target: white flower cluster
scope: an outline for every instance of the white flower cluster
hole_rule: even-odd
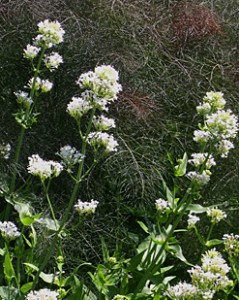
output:
[[[196,183],[200,186],[206,185],[210,180],[210,177],[211,173],[207,170],[206,172],[205,170],[201,173],[200,173],[196,171],[194,171],[188,172],[186,176],[192,181]]]
[[[56,300],[58,299],[59,293],[52,291],[48,289],[44,288],[45,289],[41,289],[38,291],[32,291],[26,296],[26,300]]]
[[[38,30],[39,34],[37,36],[34,41],[35,45],[50,48],[63,42],[63,37],[65,32],[62,28],[60,23],[57,21],[53,21],[45,20],[38,23]]]
[[[66,146],[60,148],[60,152],[58,153],[57,153],[61,158],[65,167],[67,172],[71,173],[72,171],[73,166],[81,161],[84,157],[85,156],[78,151],[77,151],[75,147],[71,147],[70,145],[66,145]]]
[[[202,266],[195,265],[192,269],[188,271],[192,279],[192,283],[185,283],[179,282],[177,285],[169,287],[165,294],[174,300],[186,300],[201,299],[208,300],[212,299],[217,291],[224,290],[233,285],[233,282],[226,276],[230,269],[220,253],[214,249],[213,249],[206,252],[202,257]]]
[[[41,77],[36,77],[36,79],[32,78],[29,81],[29,87],[32,88],[34,82],[35,89],[39,91],[39,90],[43,93],[49,92],[52,88],[53,87],[53,83],[51,82],[47,79],[44,79],[46,80],[39,78]]]
[[[225,250],[228,254],[229,256],[233,257],[233,256],[238,258],[239,254],[239,235],[236,235],[232,233],[230,234],[224,234],[223,237],[224,242]]]
[[[207,93],[202,102],[197,108],[197,112],[203,116],[204,120],[204,124],[199,124],[199,130],[195,130],[193,140],[202,145],[204,149],[210,148],[210,145],[215,145],[216,149],[216,154],[218,154],[222,157],[227,157],[230,151],[234,146],[230,139],[235,138],[238,131],[238,126],[237,117],[229,110],[224,110],[226,102],[221,92],[211,92],[213,91]],[[197,171],[188,172],[187,177],[199,185],[206,185],[210,180],[210,174],[211,176],[210,168],[216,164],[212,154],[206,153],[193,153],[189,163],[193,164],[197,169]]]
[[[196,130],[194,133],[194,141],[195,141],[201,144],[205,144],[209,141],[216,142],[217,146],[218,152],[222,157],[227,157],[230,150],[234,147],[232,142],[229,140],[234,139],[238,131],[238,121],[237,117],[233,114],[231,110],[224,110],[225,105],[226,101],[223,97],[223,93],[219,92],[208,92],[203,99],[203,103],[200,104],[197,108],[198,113],[204,115],[204,124],[200,126],[200,130]]]
[[[198,217],[194,214],[189,214],[188,217],[188,228],[190,228],[194,227],[197,222],[200,221],[200,218]]]
[[[75,205],[74,206],[76,211],[81,214],[90,214],[94,213],[99,203],[99,202],[92,199],[91,202],[83,202],[79,199],[77,204]]]
[[[109,130],[111,128],[116,128],[114,119],[106,117],[107,116],[101,115],[97,117],[94,116],[93,121],[93,123],[96,129],[99,130]]]
[[[223,211],[217,208],[209,208],[207,211],[207,217],[208,215],[211,219],[211,222],[214,224],[220,223],[219,222],[227,217],[226,213]]]
[[[17,98],[17,102],[22,105],[24,106],[22,107],[29,108],[32,103],[33,103],[33,101],[27,92],[21,91],[19,91],[14,93]]]
[[[13,240],[17,238],[21,235],[17,228],[15,224],[9,221],[0,222],[0,231],[3,237],[9,240]]]
[[[4,144],[0,144],[0,158],[4,158],[6,160],[9,158],[11,149],[11,145],[8,143],[9,144],[2,143]]]
[[[28,169],[27,167],[29,173],[35,176],[39,176],[42,181],[43,181],[48,178],[52,177],[56,177],[60,174],[63,169],[63,167],[60,163],[50,160],[51,161],[46,161],[41,158],[40,158],[38,154],[35,154],[28,158],[29,160],[29,164]]]
[[[64,63],[63,62],[63,59],[61,55],[59,53],[55,52],[51,53],[53,54],[47,55],[45,56],[44,61],[46,67],[51,71],[53,71],[53,70],[58,68],[60,64]]]
[[[48,48],[50,48],[54,46],[63,42],[63,37],[65,32],[62,28],[60,23],[57,21],[52,21],[46,20],[39,23],[38,24],[38,30],[39,34],[36,37],[33,42],[34,45],[32,45],[28,44],[24,50],[23,56],[29,60],[33,60],[39,53],[41,51],[41,47]],[[56,68],[60,65],[59,64],[63,62],[62,57],[57,53],[53,53],[52,55],[45,59],[45,63],[47,67],[51,69]]]
[[[214,249],[208,251],[203,255],[202,260],[202,266],[196,266],[189,270],[192,280],[192,284],[199,288],[202,293],[207,293],[212,296],[211,298],[204,298],[207,299],[213,299],[213,295],[219,290],[223,290],[228,287],[232,285],[232,281],[227,277],[227,273],[228,273],[230,269],[220,253]]]
[[[91,108],[92,110],[92,105],[90,101],[89,101],[83,97],[72,97],[72,101],[67,105],[67,111],[71,116],[77,120],[79,118],[83,115],[87,113]]]
[[[186,300],[193,299],[191,300],[195,299],[198,293],[198,289],[193,285],[189,283],[183,282],[179,282],[177,285],[169,287],[165,294],[174,300],[183,300],[188,299]]]
[[[211,167],[216,165],[216,163],[214,159],[211,154],[209,156],[208,153],[194,153],[191,155],[192,157],[193,158],[187,161],[192,164],[196,167],[200,166],[204,164],[205,164],[206,168],[209,170]]]
[[[41,49],[42,48],[38,47],[28,44],[24,50],[23,56],[28,59],[31,60],[32,60],[37,56]]]
[[[113,135],[109,134],[105,132],[92,132],[88,135],[87,139],[90,145],[91,145],[96,148],[101,146],[102,145],[104,146],[107,152],[112,152],[117,151],[118,143],[114,138]]]
[[[163,213],[169,208],[169,203],[165,200],[161,198],[157,199],[155,202],[156,210]]]
[[[92,90],[96,96],[100,98],[107,99],[108,101],[112,101],[116,99],[117,98],[117,94],[122,90],[122,86],[118,83],[118,77],[119,79],[118,73],[112,66],[108,65],[103,65],[96,67],[94,71],[90,71],[81,75],[78,80],[77,83],[80,87],[80,88]]]

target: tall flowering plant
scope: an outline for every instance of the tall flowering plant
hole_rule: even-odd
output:
[[[114,101],[121,90],[121,86],[118,82],[119,78],[117,71],[110,65],[97,66],[93,71],[82,74],[77,81],[80,91],[79,95],[72,97],[65,110],[76,122],[78,128],[81,150],[69,145],[62,146],[56,154],[58,161],[45,159],[36,153],[29,156],[27,170],[30,176],[36,177],[40,180],[51,216],[45,215],[41,212],[36,213],[31,204],[24,199],[23,190],[28,190],[31,181],[27,180],[21,185],[17,177],[18,172],[15,167],[10,181],[5,188],[1,188],[1,195],[8,203],[5,213],[5,220],[0,223],[0,257],[3,264],[2,271],[3,275],[0,280],[0,297],[5,300],[40,299],[61,299],[76,294],[83,299],[85,292],[85,287],[74,273],[67,277],[63,277],[64,256],[62,248],[62,240],[66,234],[65,230],[74,209],[81,220],[94,213],[99,203],[95,200],[85,201],[80,200],[80,184],[97,162],[101,155],[106,155],[117,150],[118,144],[110,130],[115,127],[115,121],[107,116],[109,104]],[[32,64],[33,76],[23,90],[14,93],[20,108],[14,115],[17,122],[21,127],[15,154],[14,162],[16,166],[20,161],[25,131],[31,128],[37,121],[38,114],[37,110],[39,97],[52,89],[53,83],[44,76],[46,68],[52,73],[64,62],[60,54],[52,50],[59,44],[63,42],[65,32],[58,21],[45,20],[38,24],[38,35],[33,39],[32,44],[28,44],[24,50],[23,56]],[[52,202],[50,189],[52,181],[62,173],[66,172],[73,183],[73,188],[70,194],[68,204],[62,217],[58,219]],[[46,228],[51,236],[51,244],[49,249],[43,249],[44,255],[39,257],[35,255],[35,249],[39,244],[37,230],[42,227]],[[44,273],[47,263],[56,254],[56,270],[52,273]],[[9,159],[11,148],[9,144],[1,144],[0,153],[3,159]],[[84,168],[84,162],[89,148],[91,148],[94,156],[92,166]],[[56,286],[54,290],[46,288],[38,289],[39,281]],[[19,217],[14,219],[14,222],[10,221],[12,208],[17,212]],[[16,182],[18,186],[16,191]]]

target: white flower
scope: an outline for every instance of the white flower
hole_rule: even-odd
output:
[[[99,202],[92,199],[91,202],[83,202],[80,200],[77,201],[79,202],[75,205],[74,206],[76,211],[80,213],[81,214],[89,214],[94,213],[99,203]]]
[[[234,256],[238,257],[239,253],[239,235],[235,235],[232,233],[230,234],[224,234],[223,237],[224,242],[225,250],[230,256]]]
[[[227,216],[225,212],[217,208],[209,208],[207,211],[207,216],[209,216],[211,218],[211,222],[215,224],[218,223],[222,220],[226,218]]]
[[[204,103],[209,103],[212,107],[213,105],[214,109],[219,109],[217,110],[223,109],[226,103],[226,101],[222,92],[216,92],[210,91],[212,92],[207,92],[205,97],[203,99]]]
[[[48,92],[52,89],[53,85],[53,83],[46,79],[47,80],[42,80],[41,83],[41,91],[44,93]]]
[[[188,161],[193,164],[196,168],[197,167],[204,164],[206,160],[206,168],[209,169],[213,166],[217,164],[216,163],[214,159],[211,154],[209,156],[208,153],[194,153],[190,156],[194,157]]]
[[[9,221],[7,222],[8,221],[1,222],[0,220],[0,231],[3,237],[10,240],[13,240],[17,238],[21,235],[17,228],[15,224]]]
[[[192,228],[199,220],[200,222],[200,218],[193,214],[189,214],[188,217],[188,228]]]
[[[44,180],[51,177],[56,177],[60,174],[63,169],[63,167],[60,163],[53,161],[46,161],[41,158],[40,158],[38,154],[34,155],[33,155],[27,159],[29,159],[29,164],[28,169],[27,167],[29,173],[35,176],[39,176],[41,180]]]
[[[215,137],[218,139],[226,139],[235,138],[238,131],[238,127],[237,118],[234,114],[231,113],[231,110],[223,111],[225,110],[220,110],[206,117],[206,127],[209,132]]]
[[[118,143],[114,138],[113,135],[103,132],[91,132],[88,136],[87,141],[88,139],[89,144],[90,144],[93,146],[98,146],[103,145],[106,149],[107,152],[117,151]]]
[[[52,71],[55,69],[57,69],[62,62],[63,64],[63,59],[61,55],[56,52],[53,52],[51,55],[45,56],[44,62],[46,67]]]
[[[164,212],[169,208],[169,203],[165,200],[161,198],[160,198],[155,201],[155,205],[157,210],[163,213]]]
[[[76,119],[80,118],[83,114],[87,113],[91,108],[92,110],[92,106],[90,102],[80,97],[72,97],[72,101],[67,105],[67,111],[72,117]]]
[[[212,138],[210,132],[203,130],[195,130],[194,133],[194,137],[193,139],[195,142],[203,144],[210,140]]]
[[[58,21],[54,21],[44,20],[46,21],[39,22],[38,25],[38,31],[40,34],[36,37],[34,41],[36,45],[43,46],[50,48],[54,46],[63,42],[63,37],[65,32],[62,28],[60,23]]]
[[[167,290],[165,294],[171,298],[171,299],[175,300],[194,299],[194,297],[196,297],[198,293],[198,289],[193,285],[185,282],[179,282],[178,284],[174,286],[170,286]]]
[[[119,77],[118,73],[112,66],[108,65],[102,65],[95,68],[95,73],[100,79],[110,81],[108,82],[116,83],[114,82],[118,81]]]
[[[210,249],[212,250],[208,250],[205,254],[202,255],[202,269],[206,272],[210,272],[215,274],[217,273],[221,275],[221,276],[225,276],[230,270],[230,268],[222,257],[221,253],[215,250],[216,249]]]
[[[204,185],[208,183],[210,180],[210,176],[207,171],[204,171],[201,173],[194,171],[187,173],[187,175],[186,176],[192,181],[200,185]]]
[[[30,106],[33,102],[32,98],[31,98],[27,92],[21,91],[19,91],[14,93],[17,98],[17,101],[18,103],[23,105],[24,107],[29,108]]]
[[[31,60],[35,58],[38,54],[41,49],[39,47],[33,46],[29,44],[28,44],[26,48],[25,50],[24,48],[24,52],[23,56],[26,58]]]
[[[77,83],[81,88],[85,89],[89,89],[98,97],[102,99],[106,99],[108,101],[112,101],[116,99],[117,98],[117,94],[122,90],[122,86],[117,82],[118,78],[118,72],[112,67],[103,65],[95,68],[95,72],[91,71],[88,72],[81,75],[78,80]]]
[[[71,170],[73,166],[81,161],[84,157],[84,155],[82,154],[73,147],[67,145],[65,146],[60,148],[60,152],[58,153],[57,153],[61,158],[63,160],[63,164],[65,165],[67,172],[71,173],[72,172]]]
[[[44,288],[45,289],[41,289],[38,291],[32,291],[26,296],[26,300],[57,300],[58,298],[59,293],[52,291],[48,289]]]
[[[11,149],[11,145],[8,143],[9,144],[2,143],[4,144],[0,144],[0,157],[2,157],[6,160],[9,158]]]
[[[108,130],[108,129],[116,127],[115,124],[115,123],[114,119],[105,117],[105,116],[102,115],[97,117],[94,116],[93,121],[95,128],[99,130]]]
[[[222,140],[218,143],[217,148],[218,152],[221,156],[223,158],[227,157],[229,153],[230,150],[234,148],[234,144],[231,141],[227,140]]]
[[[37,76],[34,82],[34,78],[31,78],[29,81],[29,87],[32,88],[33,86],[33,82],[34,84],[35,91],[36,90],[40,90],[41,88],[41,84],[42,82],[40,78],[38,77]]]
[[[210,104],[208,103],[204,103],[200,104],[200,105],[196,107],[196,109],[198,113],[198,114],[207,115],[209,112],[210,114],[210,112],[212,108]]]

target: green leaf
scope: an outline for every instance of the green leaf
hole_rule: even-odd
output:
[[[23,294],[25,294],[29,291],[31,290],[33,283],[34,282],[29,282],[27,283],[22,285],[21,289],[20,289]]]
[[[172,255],[176,257],[185,263],[191,266],[193,266],[192,264],[188,262],[186,258],[185,258],[183,254],[182,249],[179,244],[175,244],[173,245],[169,245],[169,251],[170,249],[172,254],[174,254]]]
[[[188,157],[186,152],[185,151],[183,158],[178,161],[179,163],[175,168],[174,172],[176,177],[180,177],[185,175],[187,167]]]
[[[137,221],[137,222],[143,230],[147,233],[149,233],[148,227],[142,222],[141,221]]]
[[[214,239],[207,241],[206,246],[208,247],[212,247],[216,245],[222,244],[224,242],[221,240],[217,239]]]
[[[44,282],[51,284],[54,282],[54,278],[57,277],[53,274],[47,274],[43,272],[41,272],[39,276]]]
[[[25,265],[36,271],[40,270],[39,269],[38,267],[30,263],[22,263]]]
[[[5,255],[5,249],[0,248],[0,255],[3,256]]]
[[[8,250],[5,255],[4,262],[4,273],[6,277],[7,281],[9,281],[9,282],[15,277],[15,273],[11,259]]]
[[[187,210],[193,213],[199,214],[202,213],[207,212],[208,208],[206,207],[204,207],[198,204],[190,204],[189,206],[188,204]]]

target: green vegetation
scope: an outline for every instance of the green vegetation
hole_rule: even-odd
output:
[[[238,136],[233,140],[234,146],[227,158],[217,157],[217,165],[212,168],[210,182],[190,198],[202,214],[195,230],[187,229],[187,214],[179,208],[163,217],[158,224],[155,203],[156,199],[166,199],[167,189],[173,193],[173,198],[181,198],[187,191],[189,180],[182,174],[175,174],[175,165],[181,166],[179,160],[200,150],[193,139],[194,131],[202,120],[195,110],[208,91],[221,91],[227,101],[226,109],[231,109],[236,116],[239,111],[238,75],[239,71],[238,46],[238,26],[237,1],[216,1],[97,0],[23,1],[13,0],[2,3],[0,9],[0,102],[2,107],[0,145],[12,145],[9,159],[0,158],[1,174],[0,190],[1,200],[0,221],[12,221],[16,224],[22,223],[21,212],[10,205],[18,198],[25,203],[30,203],[34,210],[30,211],[38,238],[38,243],[33,247],[34,239],[22,241],[26,251],[34,255],[34,264],[41,269],[41,262],[51,244],[60,245],[43,267],[44,274],[28,265],[26,284],[31,276],[37,291],[53,281],[43,276],[64,268],[67,288],[56,284],[47,286],[55,290],[60,287],[71,290],[65,299],[167,299],[164,292],[168,283],[172,286],[181,281],[191,282],[192,274],[187,272],[191,267],[187,263],[203,266],[202,255],[217,255],[204,252],[215,247],[231,267],[230,279],[235,283],[224,289],[225,294],[216,293],[211,299],[238,299],[238,264],[232,254],[223,250],[222,240],[223,234],[238,233],[238,183],[239,179]],[[65,111],[73,96],[80,96],[81,91],[76,83],[79,76],[102,65],[112,65],[119,73],[119,79],[122,89],[117,98],[109,107],[109,115],[115,119],[116,126],[112,131],[119,145],[117,152],[96,157],[96,153],[79,134],[79,124]],[[56,46],[62,56],[64,61],[56,72],[43,71],[43,64],[36,70],[23,55],[23,51],[36,35],[37,24],[47,19],[59,21],[65,31],[64,42]],[[78,175],[86,174],[77,189],[65,171],[51,182],[49,207],[48,188],[38,179],[28,174],[28,158],[37,153],[44,159],[56,161],[61,159],[56,153],[66,144],[87,153],[82,163],[82,171]],[[40,98],[34,105],[34,111],[40,114],[29,117],[27,127],[23,131],[21,115],[20,122],[14,115],[19,109],[15,93],[25,88],[34,72],[47,78],[54,84],[50,93],[36,93],[34,83],[29,92]],[[5,267],[1,267],[0,297],[10,300],[14,289],[7,293],[3,286],[10,286],[14,276],[11,262],[15,259],[9,254],[13,248],[11,243],[8,249],[2,240],[0,247],[0,258]],[[79,221],[77,214],[73,213],[68,224],[69,212],[65,214],[70,199],[75,202],[79,198],[85,200],[96,199],[99,203],[95,213]],[[46,217],[55,218],[55,230],[59,221],[60,229],[64,229],[64,238],[57,239],[54,230],[49,234],[49,228],[35,224],[39,211]],[[211,229],[210,217],[206,216],[204,208],[217,206],[228,215]],[[83,136],[92,120],[90,114],[83,117],[81,124]],[[167,225],[178,219],[174,229],[186,229],[181,232],[170,231]],[[32,286],[24,286],[19,299],[23,299]],[[164,244],[154,242],[165,234],[169,240]],[[151,266],[155,261],[162,267],[160,272]],[[158,255],[159,260],[149,258],[153,252]],[[26,239],[32,231],[28,228],[25,233]],[[17,147],[22,132],[22,146]],[[28,251],[30,242],[35,251]],[[168,258],[161,258],[166,250]],[[61,256],[65,259],[59,262],[56,258]],[[188,163],[187,172],[193,167]],[[147,273],[151,281],[146,283]],[[156,284],[154,288],[150,289],[150,284]],[[165,226],[166,233],[161,230]]]

